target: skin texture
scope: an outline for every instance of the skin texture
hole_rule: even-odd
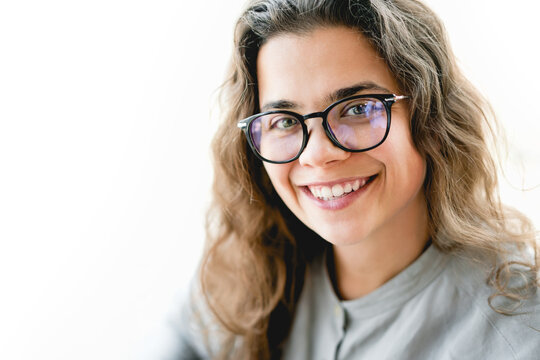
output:
[[[314,118],[306,121],[309,131],[309,140],[306,148],[298,160],[287,164],[263,163],[273,185],[284,202],[301,221],[333,245],[336,290],[343,299],[351,299],[369,293],[400,272],[420,255],[428,239],[427,224],[427,207],[422,188],[426,171],[425,161],[414,147],[409,127],[410,117],[406,99],[392,105],[392,121],[389,136],[382,145],[367,152],[351,153],[335,147],[326,136],[321,125],[322,119]],[[307,34],[281,34],[270,39],[261,47],[257,62],[260,107],[282,100],[293,104],[290,110],[303,114],[321,111],[337,99],[330,97],[335,91],[359,84],[377,85],[375,88],[364,90],[358,94],[387,93],[402,95],[395,80],[384,62],[361,34],[345,27],[320,27]],[[348,199],[342,199],[334,205],[327,203],[323,205],[306,191],[306,185],[331,183],[376,176],[372,182]]]

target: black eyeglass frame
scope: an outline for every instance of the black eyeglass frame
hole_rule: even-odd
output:
[[[253,152],[260,160],[276,164],[282,164],[291,162],[297,160],[304,150],[309,139],[309,135],[307,127],[305,123],[307,119],[319,117],[323,119],[322,124],[324,131],[333,144],[342,150],[355,153],[368,151],[381,145],[386,139],[390,131],[391,119],[391,108],[394,103],[400,100],[409,98],[408,96],[391,94],[364,94],[347,97],[339,100],[333,103],[321,112],[315,112],[303,115],[287,110],[273,110],[261,113],[255,114],[237,122],[237,127],[243,130],[249,145]],[[342,145],[333,134],[328,124],[327,117],[330,111],[338,105],[344,102],[362,98],[374,98],[381,101],[384,104],[387,116],[387,124],[384,136],[378,143],[370,147],[362,149],[349,149]],[[276,113],[285,114],[293,116],[298,119],[302,127],[303,133],[303,139],[302,144],[296,156],[288,160],[282,161],[275,161],[264,158],[255,147],[251,135],[250,128],[253,121],[259,117]]]

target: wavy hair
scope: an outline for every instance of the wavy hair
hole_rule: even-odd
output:
[[[412,115],[411,130],[414,143],[428,164],[424,187],[428,208],[429,232],[434,245],[444,252],[459,252],[464,249],[473,249],[490,256],[493,271],[489,281],[494,291],[490,302],[499,296],[518,301],[527,297],[528,292],[510,285],[512,276],[527,276],[526,290],[536,289],[538,268],[536,235],[530,221],[518,212],[502,205],[498,195],[496,165],[489,149],[498,130],[490,105],[464,77],[457,66],[441,21],[427,6],[417,0],[251,0],[236,25],[232,61],[229,74],[221,90],[223,119],[213,141],[214,170],[213,201],[207,217],[207,241],[200,271],[201,286],[207,304],[221,328],[220,357],[269,359],[279,357],[281,345],[287,337],[302,286],[306,267],[312,258],[323,251],[327,243],[301,223],[285,206],[273,188],[261,162],[252,154],[241,131],[236,126],[236,122],[259,111],[256,71],[256,61],[259,48],[272,37],[285,33],[305,34],[320,26],[346,26],[362,33],[384,60],[397,81],[401,91],[409,96]],[[534,255],[527,258],[527,249],[534,249]],[[510,311],[493,306],[494,310],[505,313]]]

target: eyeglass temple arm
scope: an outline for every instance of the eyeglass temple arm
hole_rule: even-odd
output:
[[[245,118],[244,120],[242,120],[237,123],[237,127],[241,129],[243,129],[247,127],[247,122]]]
[[[386,100],[384,101],[389,101],[396,102],[400,100],[409,98],[409,96],[403,95],[393,95],[392,97],[384,99]]]

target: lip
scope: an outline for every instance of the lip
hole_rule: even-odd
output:
[[[328,181],[314,182],[302,184],[301,184],[297,186],[306,187],[325,186],[332,187],[333,185],[345,183],[349,182],[350,183],[359,180],[361,181],[365,179],[370,179],[377,175],[378,174],[373,174],[375,175],[361,177],[357,177],[343,178],[338,180]]]
[[[373,182],[377,179],[379,174],[375,174],[368,177],[359,177],[343,179],[327,182],[316,182],[303,185],[300,186],[301,191],[312,201],[319,207],[326,210],[340,210],[346,208],[360,196],[366,192],[372,185]],[[328,200],[326,201],[315,197],[309,189],[308,186],[328,186],[330,187],[336,184],[340,184],[357,180],[362,180],[367,178],[368,179],[365,185],[357,190],[349,193],[343,196],[333,200]]]

